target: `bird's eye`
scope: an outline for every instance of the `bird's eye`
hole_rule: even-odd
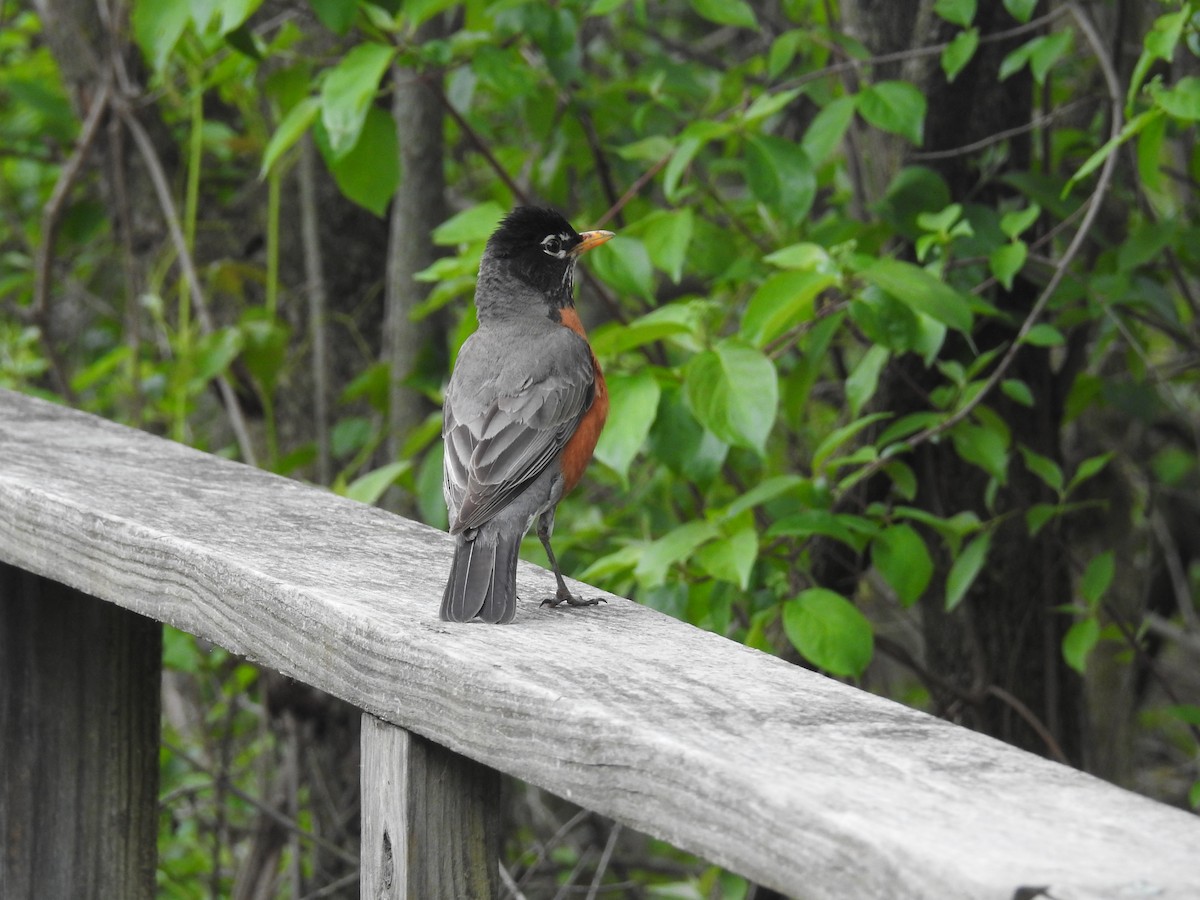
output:
[[[542,245],[546,253],[553,256],[559,256],[562,252],[562,244],[560,238],[554,235],[549,235],[542,241]]]

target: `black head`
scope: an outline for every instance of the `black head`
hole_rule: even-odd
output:
[[[612,235],[607,232],[578,233],[561,214],[551,208],[517,207],[503,220],[489,239],[485,254],[485,263],[504,265],[512,275],[540,292],[552,306],[562,307],[572,303],[572,278],[574,266],[579,254],[607,240]]]

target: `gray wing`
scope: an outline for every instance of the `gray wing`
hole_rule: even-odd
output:
[[[451,534],[481,526],[523,492],[562,451],[594,397],[594,374],[586,344],[564,328],[571,341],[557,341],[520,382],[509,365],[499,383],[518,382],[516,390],[497,392],[494,380],[476,385],[470,377],[450,380],[444,408],[444,486],[450,513]],[[464,362],[460,356],[456,376]]]

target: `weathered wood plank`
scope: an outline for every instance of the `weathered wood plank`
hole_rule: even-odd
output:
[[[454,900],[498,897],[499,819],[499,773],[397,726],[364,713],[361,731],[362,739],[362,897],[372,900]]]
[[[115,897],[150,900],[155,894],[161,635],[159,623],[31,573],[0,563],[0,898],[19,900],[56,897],[98,900]]]
[[[1177,899],[1200,896],[1200,820],[976,734],[832,681],[613,596],[599,609],[541,610],[536,601],[553,593],[553,579],[535,566],[521,567],[519,618],[509,627],[457,626],[438,621],[437,607],[450,557],[448,537],[436,531],[295,483],[38,401],[0,391],[0,559],[179,626],[346,699],[387,721],[780,889],[807,898],[1011,898],[1021,886],[1049,885],[1055,898],[1150,896]]]

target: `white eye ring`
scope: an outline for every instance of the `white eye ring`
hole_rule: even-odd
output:
[[[564,257],[565,253],[562,247],[562,240],[561,236],[555,235],[549,235],[541,242],[545,253],[560,259]]]

